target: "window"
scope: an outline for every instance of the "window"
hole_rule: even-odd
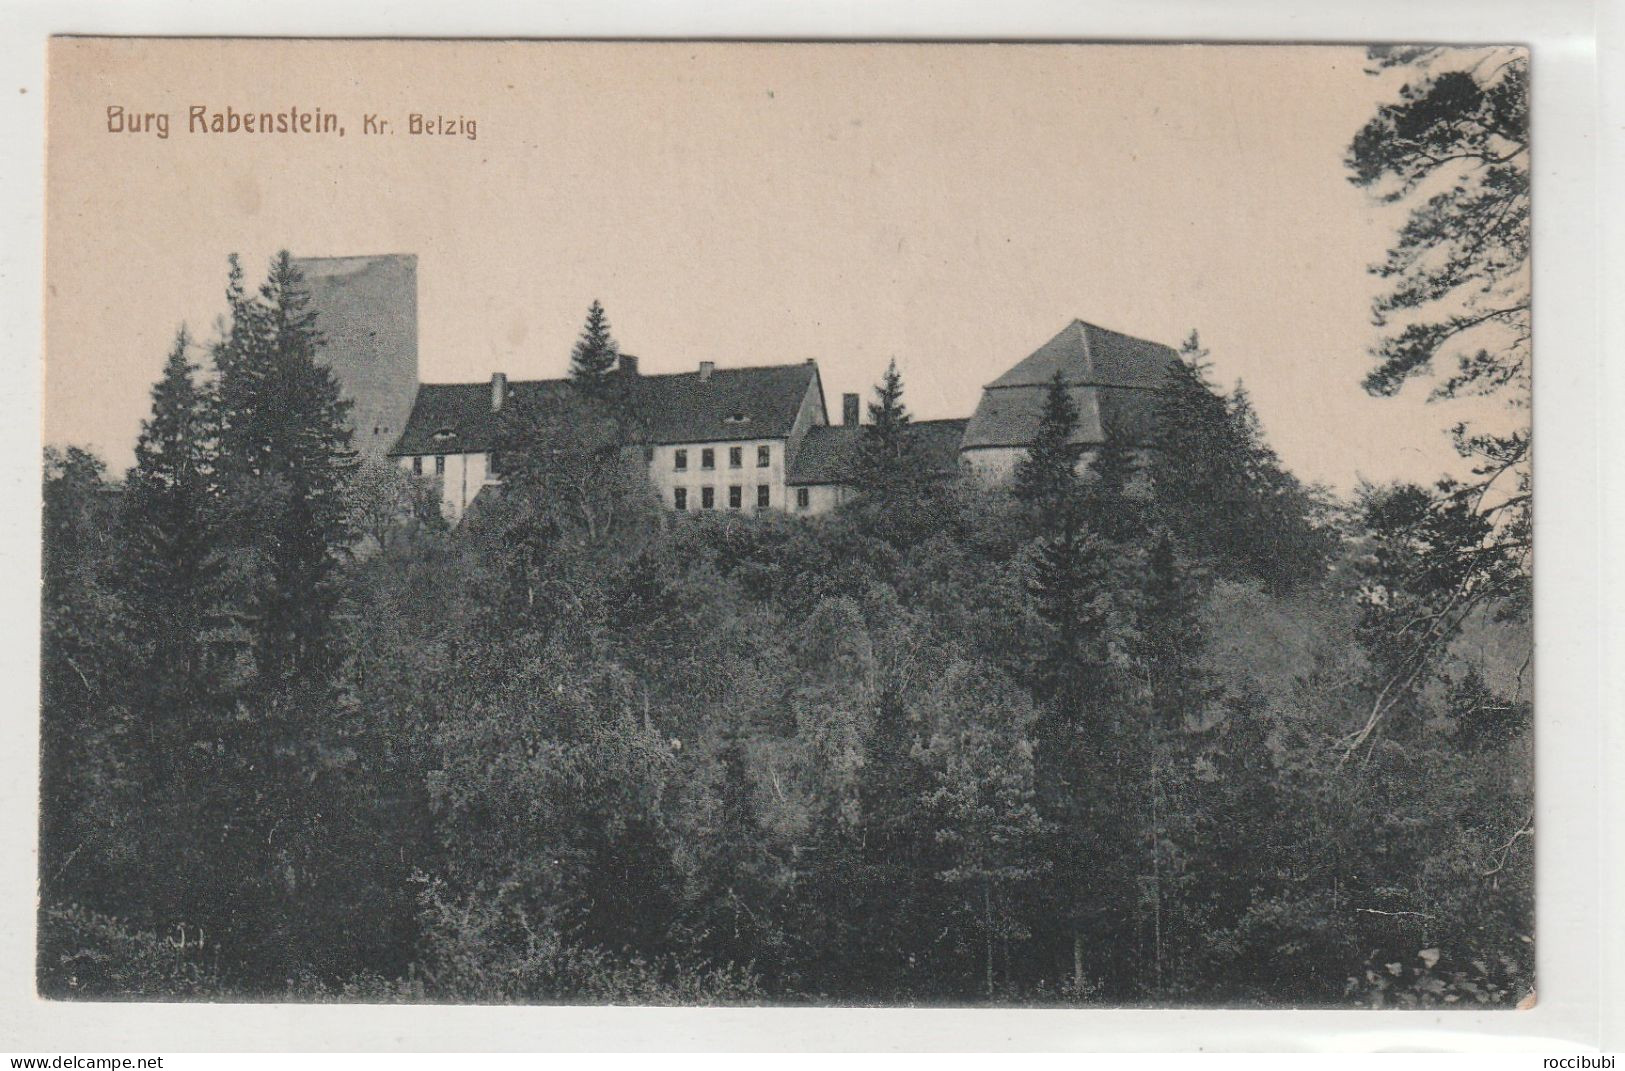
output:
[[[674,490],[674,506],[677,511],[687,511],[687,489],[679,487]]]
[[[500,464],[499,453],[493,450],[489,453],[488,462],[488,476],[496,476],[500,474]]]
[[[674,453],[674,469],[680,471],[685,471],[688,467],[688,451],[685,449],[676,449]]]
[[[770,489],[770,485],[764,484],[760,484],[757,488],[757,508],[768,508],[771,503],[770,498],[771,494]]]
[[[731,447],[729,450],[729,467],[736,469],[742,467],[742,447]]]
[[[703,448],[701,454],[701,468],[705,470],[713,470],[715,467],[715,451],[711,448]]]
[[[422,456],[414,456],[412,459],[412,472],[414,476],[421,476],[423,472],[423,460]]]
[[[702,508],[709,510],[715,508],[715,489],[709,485],[701,489],[701,502]]]
[[[796,496],[796,502],[797,508],[803,510],[808,508],[810,503],[810,488],[802,487],[797,489]]]
[[[771,462],[771,447],[768,445],[761,445],[757,447],[757,467],[762,468],[770,467]]]
[[[437,455],[435,459],[435,476],[444,476],[446,465],[446,459],[445,455]]]
[[[742,487],[739,485],[731,485],[729,488],[729,509],[739,509],[742,505]]]

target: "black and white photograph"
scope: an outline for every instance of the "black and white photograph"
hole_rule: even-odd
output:
[[[283,40],[60,37],[50,42],[46,161],[37,993],[45,1001],[914,1008],[1515,1010],[1537,1004],[1534,562],[1531,57],[1525,45]]]

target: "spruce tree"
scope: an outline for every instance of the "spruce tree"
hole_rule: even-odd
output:
[[[220,467],[236,539],[266,574],[253,581],[250,612],[260,670],[275,679],[320,679],[334,663],[334,649],[328,641],[338,600],[337,573],[356,539],[346,497],[355,462],[348,419],[349,406],[331,370],[316,360],[321,338],[300,271],[285,250],[273,259],[268,279],[254,299],[244,294],[235,257],[228,292],[232,314],[227,336],[215,350],[219,373]]]
[[[1080,491],[1080,506],[1084,519],[1090,530],[1112,543],[1142,545],[1149,525],[1147,500],[1134,484],[1138,468],[1134,451],[1108,428],[1103,442],[1096,452]]]
[[[216,476],[217,416],[211,392],[196,382],[197,367],[189,360],[191,341],[184,327],[178,333],[152,397],[152,410],[139,435],[120,510],[125,600],[141,641],[138,670],[131,684],[134,729],[126,759],[137,802],[132,805],[146,819],[129,830],[139,877],[132,881],[131,907],[151,924],[165,927],[180,921],[196,923],[209,913],[208,883],[194,879],[208,866],[199,856],[199,846],[211,842],[198,787],[214,773],[197,745],[214,741],[231,694],[212,666],[211,646],[225,556],[220,551],[222,524]]]
[[[1041,703],[1034,744],[1036,798],[1053,867],[1041,888],[1048,922],[1043,941],[1066,954],[1053,968],[1069,977],[1069,989],[1078,997],[1098,986],[1115,999],[1131,996],[1145,884],[1144,809],[1150,777],[1144,693],[1132,658],[1140,639],[1144,543],[1143,506],[1131,492],[1132,456],[1113,446],[1106,451],[1034,547],[1029,588],[1043,628],[1035,655],[1034,695]]]
[[[1017,497],[1035,509],[1052,512],[1067,503],[1076,485],[1076,468],[1080,450],[1073,442],[1078,425],[1079,411],[1067,388],[1061,371],[1057,370],[1047,387],[1039,428],[1027,454],[1016,466],[1013,488]]]
[[[1193,555],[1209,560],[1230,576],[1252,576],[1282,590],[1319,573],[1329,544],[1313,523],[1313,501],[1266,446],[1246,391],[1240,388],[1228,397],[1214,388],[1207,377],[1207,354],[1193,331],[1159,392],[1151,473],[1159,514],[1180,545]]]
[[[769,833],[763,827],[755,799],[756,787],[745,740],[735,725],[726,727],[717,756],[719,771],[714,822],[695,877],[702,890],[689,910],[701,947],[717,963],[753,964],[755,969],[775,980],[785,952],[785,936],[780,918],[782,906],[774,878],[781,865],[772,853]]]
[[[613,338],[603,306],[595,299],[590,305],[582,332],[571,353],[569,375],[573,382],[592,393],[601,387],[605,378],[615,370],[619,357],[618,345]]]
[[[1206,351],[1194,330],[1180,349],[1180,360],[1171,364],[1156,401],[1156,448],[1151,466],[1158,502],[1175,534],[1203,553],[1219,553],[1230,536],[1218,528],[1234,525],[1241,515],[1246,461],[1223,396],[1209,383]]]
[[[120,748],[133,730],[122,701],[139,661],[139,631],[126,613],[118,580],[120,550],[116,522],[116,486],[106,481],[104,462],[84,449],[46,447],[43,460],[40,686],[40,889],[44,902],[74,900],[102,911],[123,910],[122,891],[130,885],[129,869],[122,865],[130,830],[141,825],[140,813],[119,805],[117,797],[123,780]]]
[[[200,609],[198,602],[209,576],[218,569],[211,559],[216,525],[214,486],[214,411],[210,395],[195,382],[197,367],[189,361],[191,339],[183,326],[178,332],[159,382],[154,386],[152,415],[144,421],[135,449],[135,465],[128,474],[122,512],[128,579],[133,592],[132,607],[156,629],[195,635]]]
[[[182,752],[188,747],[186,724],[210,688],[205,673],[205,627],[221,565],[216,545],[219,526],[214,480],[214,410],[208,393],[195,382],[196,366],[189,361],[191,341],[184,327],[179,330],[160,379],[152,390],[153,412],[144,423],[134,451],[136,463],[127,476],[120,517],[127,604],[145,642],[146,668],[135,685],[141,695],[151,771],[157,784],[167,783]]]
[[[869,421],[863,428],[854,465],[854,481],[861,490],[888,497],[917,488],[923,481],[924,476],[911,425],[911,418],[902,399],[904,387],[894,359],[876,389],[876,400],[868,404]]]
[[[317,360],[321,339],[301,274],[286,251],[273,258],[265,283],[250,297],[234,257],[227,290],[230,314],[214,353],[219,376],[216,389],[220,550],[227,567],[220,584],[220,617],[228,638],[244,644],[252,657],[216,690],[220,701],[205,727],[207,767],[195,781],[192,811],[220,863],[199,869],[198,917],[235,960],[230,969],[250,986],[275,984],[302,963],[314,969],[344,952],[330,917],[310,918],[307,905],[314,897],[360,898],[347,877],[360,872],[353,854],[343,860],[335,825],[355,812],[340,800],[338,767],[369,747],[333,716],[341,704],[335,672],[344,656],[337,618],[345,563],[355,539],[348,493],[355,462],[347,420],[349,406],[330,370]]]

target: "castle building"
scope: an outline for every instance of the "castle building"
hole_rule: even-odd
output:
[[[1059,371],[1080,416],[1072,440],[1083,462],[1107,440],[1140,449],[1151,441],[1158,391],[1178,355],[1172,348],[1074,319],[1054,337],[989,384],[965,430],[960,455],[973,472],[990,482],[1008,478],[1036,436],[1042,417],[1046,393]]]
[[[642,416],[642,446],[652,488],[667,507],[677,511],[728,510],[747,512],[770,509],[808,512],[810,499],[792,492],[793,461],[810,428],[828,422],[816,363],[720,369],[708,361],[692,372],[642,376],[635,357],[625,354],[613,374],[621,377],[628,406]],[[500,480],[492,465],[499,422],[506,407],[542,400],[547,394],[574,389],[567,380],[510,381],[500,372],[487,383],[422,385],[401,438],[390,453],[413,473],[440,478],[444,513],[456,521],[482,489]]]
[[[843,395],[840,423],[830,422],[817,362],[727,368],[705,360],[694,371],[643,376],[636,356],[623,355],[616,370],[624,396],[640,417],[640,446],[652,488],[666,508],[679,512],[775,510],[810,516],[831,511],[855,494],[851,474],[862,432],[859,395]],[[505,409],[573,389],[566,379],[509,381],[503,372],[476,383],[422,384],[418,382],[416,260],[411,254],[300,259],[323,340],[321,354],[351,401],[355,448],[365,457],[389,458],[413,474],[437,478],[444,515],[457,522],[482,490],[500,483],[497,431]],[[1150,442],[1157,390],[1177,356],[1172,348],[1077,320],[986,386],[970,418],[914,421],[916,443],[928,465],[945,475],[965,470],[993,483],[1009,477],[1037,434],[1048,388],[1058,371],[1081,415],[1074,439],[1083,460],[1108,439],[1139,448]]]
[[[294,258],[294,263],[304,278],[322,339],[319,357],[330,367],[352,405],[350,415],[353,434],[352,445],[362,457],[385,458],[405,430],[419,388],[418,351],[417,258],[409,253],[366,256]]]

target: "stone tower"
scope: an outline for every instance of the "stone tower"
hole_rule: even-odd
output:
[[[323,341],[320,358],[332,369],[352,407],[350,417],[354,437],[352,445],[362,457],[384,458],[404,430],[418,388],[417,315],[417,257],[411,253],[364,256],[295,258],[295,263],[303,274]]]

